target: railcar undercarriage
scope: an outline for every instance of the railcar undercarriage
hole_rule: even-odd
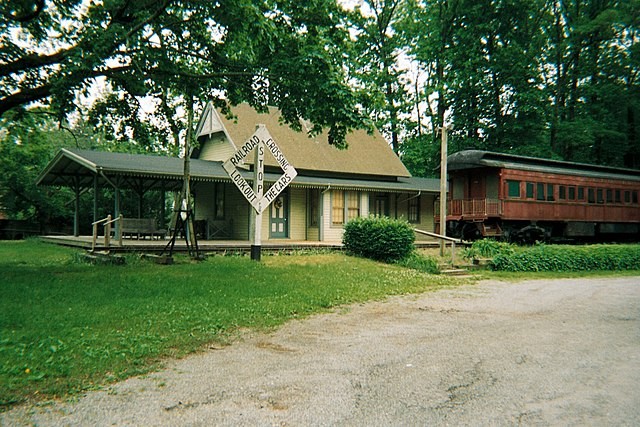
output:
[[[537,221],[505,220],[497,219],[482,221],[447,221],[447,235],[469,241],[490,238],[511,242],[525,244],[532,244],[538,242],[636,242],[640,241],[640,223],[614,223],[570,221]]]

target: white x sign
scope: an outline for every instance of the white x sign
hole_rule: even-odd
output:
[[[269,205],[292,181],[297,175],[297,171],[287,160],[284,155],[271,136],[264,125],[260,125],[255,133],[241,146],[237,150],[228,160],[223,163],[223,167],[233,182],[259,215],[269,206]],[[283,171],[283,175],[263,194],[264,170],[264,151],[265,145]],[[237,167],[243,164],[247,156],[256,149],[258,150],[257,163],[253,166],[256,168],[257,192],[251,187],[238,170]]]

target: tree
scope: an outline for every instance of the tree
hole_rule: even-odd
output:
[[[638,107],[640,60],[638,48],[640,1],[617,1],[573,0],[568,2],[552,1],[551,5],[554,19],[548,27],[549,45],[545,53],[549,67],[546,75],[548,93],[553,101],[550,144],[565,159],[631,167],[640,167],[638,132]],[[609,150],[610,146],[616,146],[616,150]]]
[[[71,193],[65,190],[57,191],[50,191],[36,187],[35,182],[42,169],[53,154],[70,139],[68,135],[63,135],[66,131],[58,129],[47,114],[22,114],[13,110],[0,119],[0,123],[5,130],[0,135],[0,155],[3,172],[0,176],[0,205],[11,219],[30,220],[43,224],[55,222],[68,215],[69,211],[68,201],[72,199]]]
[[[183,125],[174,115],[181,96],[216,100],[218,106],[248,102],[259,110],[271,104],[279,107],[286,122],[300,130],[300,119],[307,119],[314,123],[313,132],[329,127],[330,142],[342,146],[347,130],[363,124],[351,90],[347,85],[342,65],[344,45],[348,37],[343,20],[343,11],[332,0],[311,0],[302,5],[293,0],[233,0],[222,2],[191,0],[112,0],[100,2],[45,0],[0,2],[0,6],[0,114],[39,103],[47,105],[60,120],[78,109],[77,94],[88,95],[97,80],[108,88],[107,95],[97,103],[91,116],[96,125],[110,128],[120,138],[133,138],[147,145],[160,138],[177,144],[178,134]],[[155,102],[155,119],[143,111],[141,100],[150,96]]]
[[[411,108],[406,89],[407,84],[406,71],[400,64],[400,58],[406,49],[403,30],[399,25],[405,6],[403,0],[368,0],[360,3],[351,14],[351,29],[355,39],[351,50],[352,56],[350,63],[351,74],[354,79],[354,84],[358,89],[360,103],[368,116],[372,117],[376,126],[390,139],[393,150],[399,153],[402,130],[407,113]]]

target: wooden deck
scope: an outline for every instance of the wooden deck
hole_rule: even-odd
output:
[[[343,250],[343,244],[334,242],[302,241],[295,241],[284,239],[262,241],[262,251],[271,252],[285,252],[289,251],[322,249],[331,250]],[[169,239],[128,239],[123,239],[123,245],[119,246],[118,240],[112,240],[109,249],[113,252],[123,252],[158,253],[163,252],[169,243]],[[250,241],[228,240],[197,240],[199,252],[208,253],[249,253],[251,246]],[[50,236],[40,236],[44,242],[90,250],[92,246],[92,236]],[[184,239],[177,239],[174,246],[174,252],[186,252],[188,248]],[[415,241],[416,247],[433,247],[439,244],[433,241]],[[104,240],[101,236],[95,247],[95,251],[105,251]]]

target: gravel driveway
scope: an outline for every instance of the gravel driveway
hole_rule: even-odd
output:
[[[76,401],[17,408],[0,416],[0,425],[204,426],[221,425],[339,425],[344,426],[389,425],[640,425],[640,277],[546,280],[509,283],[490,281],[432,293],[402,297],[340,309],[333,313],[290,323],[271,334],[255,334],[222,349],[213,349],[172,363],[162,372],[122,382],[102,391],[89,393]]]

